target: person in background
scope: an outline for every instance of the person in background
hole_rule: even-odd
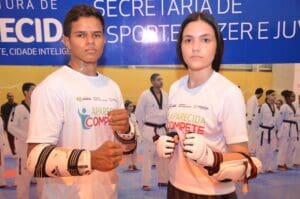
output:
[[[163,80],[160,74],[156,73],[151,75],[150,79],[152,86],[148,89],[143,92],[139,98],[135,112],[141,134],[143,139],[142,143],[143,149],[142,176],[142,189],[146,191],[151,190],[151,168],[154,161],[157,169],[158,186],[167,186],[168,178],[168,171],[167,167],[168,163],[168,160],[158,157],[157,158],[157,153],[153,138],[157,137],[161,135],[165,135],[167,130],[166,127],[167,118],[168,102],[168,97],[167,93],[162,90],[163,84]]]
[[[272,173],[276,171],[277,167],[276,161],[277,159],[276,155],[277,143],[277,137],[276,133],[278,129],[279,110],[275,107],[276,95],[275,90],[266,90],[266,96],[265,103],[261,106],[255,119],[256,120],[255,124],[257,125],[256,129],[258,129],[257,134],[259,137],[259,143],[257,147],[257,156],[262,162],[262,168],[261,172],[263,173],[267,172]]]
[[[136,117],[133,111],[134,109],[134,105],[132,101],[128,100],[126,100],[124,106],[125,104],[125,109],[128,111],[129,119],[133,125],[135,130],[135,138],[133,138],[137,141],[135,142],[139,143],[140,138],[140,134],[137,122]],[[128,168],[129,171],[133,171],[138,170],[137,165],[136,167],[137,161],[137,148],[136,148],[131,151],[124,157],[127,164]]]
[[[289,170],[287,169],[292,169],[294,156],[295,154],[295,149],[297,142],[299,139],[298,128],[298,124],[296,120],[296,109],[293,103],[295,100],[295,93],[292,91],[288,90],[284,90],[281,94],[284,98],[285,103],[281,106],[280,111],[280,125],[278,133],[279,144],[278,163],[278,169],[282,171]]]
[[[299,167],[300,165],[300,142],[298,141],[296,145],[296,149],[294,150],[296,150],[295,155],[293,159],[294,167]],[[298,136],[300,133],[300,95],[298,95],[298,103],[295,104],[296,111],[296,115],[295,115],[298,127]]]
[[[31,95],[36,85],[33,83],[27,82],[22,85],[22,91],[25,98],[21,103],[12,109],[8,123],[8,130],[15,138],[15,142],[17,162],[15,184],[16,182],[17,199],[29,199],[30,195],[30,185],[32,176],[27,169],[26,162],[27,164],[27,145],[26,140],[28,135],[29,119],[30,113]],[[40,187],[38,184],[38,190],[40,190],[39,187]]]
[[[256,130],[254,126],[253,122],[255,119],[256,114],[259,108],[259,104],[258,99],[260,99],[264,92],[262,88],[258,88],[255,90],[255,94],[248,99],[246,105],[246,110],[247,126],[248,136],[249,138],[248,145],[250,153],[253,156],[255,156],[257,144],[258,139],[257,141],[258,135],[256,134]]]
[[[280,109],[283,104],[283,101],[281,99],[277,99],[275,102],[275,103],[277,110],[281,110]]]
[[[1,106],[1,114],[4,124],[4,129],[7,133],[7,136],[8,142],[13,156],[14,155],[16,154],[15,150],[15,146],[14,141],[15,139],[13,135],[9,132],[7,128],[8,124],[8,121],[10,116],[11,110],[18,104],[14,102],[14,95],[10,92],[8,92],[7,95],[7,102]]]
[[[5,164],[4,149],[5,145],[4,147],[4,126],[3,121],[0,115],[0,188],[6,188],[7,186],[6,181],[4,177]]]

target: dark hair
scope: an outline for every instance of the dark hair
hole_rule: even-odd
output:
[[[71,28],[72,22],[73,22],[77,21],[80,17],[96,17],[101,23],[104,29],[105,24],[103,16],[100,13],[97,9],[91,6],[83,4],[79,4],[81,5],[76,5],[69,10],[64,19],[63,26],[63,32],[65,36],[69,37],[71,32]]]
[[[29,91],[29,89],[33,86],[35,86],[35,84],[30,82],[27,82],[23,84],[22,89],[23,95],[25,91]]]
[[[155,73],[151,75],[150,80],[151,82],[155,80],[159,75],[160,77],[160,74],[156,73]]]
[[[275,91],[271,89],[266,91],[266,96],[267,96],[275,92]]]
[[[255,90],[255,94],[261,94],[265,91],[261,88],[258,88]]]
[[[125,108],[127,109],[129,105],[133,103],[132,101],[128,100],[126,100],[124,104]]]
[[[9,92],[5,95],[8,97],[11,95],[9,94],[13,95],[11,92]]]
[[[281,92],[281,95],[284,97],[285,101],[289,101],[289,100],[293,93],[294,92],[289,90],[285,90]]]
[[[185,28],[189,23],[200,20],[204,21],[212,27],[214,31],[217,43],[217,46],[215,56],[212,65],[213,71],[214,69],[217,73],[219,71],[222,60],[224,45],[224,43],[222,35],[217,22],[211,14],[204,12],[194,12],[187,16],[183,22],[182,22],[180,31],[178,35],[177,46],[176,45],[177,54],[180,60],[187,69],[188,67],[183,58],[181,47],[181,45],[183,37],[183,33]]]

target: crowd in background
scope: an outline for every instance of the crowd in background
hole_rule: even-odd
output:
[[[249,150],[252,156],[257,156],[262,161],[263,165],[262,173],[268,172],[272,173],[278,170],[283,171],[289,170],[299,166],[299,149],[297,146],[299,142],[300,106],[300,96],[298,96],[298,100],[296,102],[296,97],[294,92],[289,90],[283,90],[280,94],[282,98],[276,98],[277,94],[275,90],[268,90],[264,93],[263,88],[257,88],[254,95],[247,100],[247,115],[249,142]],[[264,103],[260,104],[257,102],[262,96],[264,99]]]

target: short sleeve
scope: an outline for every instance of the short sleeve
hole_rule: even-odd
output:
[[[223,106],[223,110],[221,114],[221,124],[223,133],[225,138],[226,144],[233,144],[237,143],[246,142],[248,141],[248,137],[247,133],[246,122],[245,105],[243,96],[241,92],[238,88],[230,88],[232,89],[228,89],[226,94],[225,95]]]
[[[137,121],[141,124],[144,122],[145,106],[145,100],[146,102],[145,93],[144,91],[140,96],[138,100],[135,112],[136,117]]]
[[[58,88],[58,86],[48,84],[44,82],[36,88],[33,92],[32,97],[30,118],[29,131],[28,136],[27,143],[44,143],[57,144],[59,138],[63,123],[64,119],[64,113],[63,94],[62,87]]]
[[[262,105],[260,108],[259,106],[255,112],[255,116],[253,122],[254,129],[256,130],[258,129],[262,119],[262,117],[265,113],[266,112],[265,105]]]

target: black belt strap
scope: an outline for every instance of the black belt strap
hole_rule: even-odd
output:
[[[153,127],[154,129],[154,133],[155,135],[153,137],[153,141],[154,143],[157,139],[158,141],[159,135],[157,133],[157,129],[161,128],[165,128],[166,132],[167,130],[166,125],[165,123],[161,124],[156,124],[149,122],[148,122],[143,123],[147,126]]]
[[[268,144],[270,144],[271,138],[271,132],[274,128],[274,126],[270,127],[268,126],[260,125],[261,128],[269,130],[268,131]],[[263,141],[264,131],[262,131],[261,136],[261,140],[260,145],[262,146],[263,145]]]
[[[290,128],[291,130],[291,126],[292,124],[296,125],[297,136],[297,140],[299,140],[298,129],[298,123],[296,121],[290,120],[283,120],[283,122],[288,123],[290,124]],[[291,132],[289,129],[289,138],[291,136]]]

